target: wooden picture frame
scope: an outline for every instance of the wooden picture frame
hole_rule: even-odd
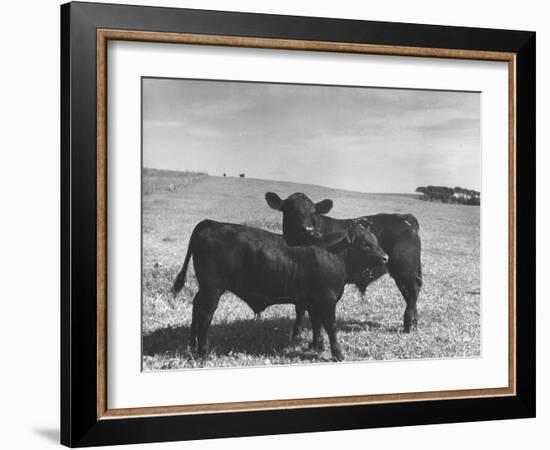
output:
[[[535,411],[535,33],[530,32],[360,21],[85,3],[69,3],[61,7],[61,205],[61,442],[68,447],[351,429],[360,428],[534,417]],[[509,382],[506,388],[340,397],[311,398],[246,402],[125,409],[110,409],[107,404],[107,310],[106,306],[107,242],[107,124],[106,109],[107,87],[107,43],[115,40],[351,53],[505,61],[509,69],[509,321]]]

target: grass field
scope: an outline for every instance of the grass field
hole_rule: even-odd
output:
[[[325,353],[319,355],[307,350],[311,337],[311,328],[305,328],[298,341],[292,345],[290,338],[294,317],[293,305],[276,305],[267,309],[260,320],[254,322],[252,310],[237,297],[227,293],[222,297],[210,328],[210,356],[196,361],[187,349],[193,295],[198,291],[191,263],[186,284],[176,301],[171,302],[171,285],[184,260],[189,237],[195,225],[204,218],[250,225],[281,233],[281,215],[267,206],[264,199],[265,191],[275,191],[283,198],[296,191],[304,192],[315,201],[330,197],[335,202],[330,216],[345,218],[381,212],[411,212],[420,222],[424,284],[418,300],[419,322],[418,331],[404,334],[402,320],[405,303],[393,280],[387,275],[370,285],[364,300],[354,286],[347,286],[337,308],[338,336],[347,361],[464,357],[480,356],[480,340],[479,207],[425,202],[413,196],[382,194],[366,194],[336,190],[324,187],[245,178],[197,176],[192,174],[151,170],[143,170],[143,370],[158,370],[198,367],[243,366],[331,361],[328,339],[325,334]]]

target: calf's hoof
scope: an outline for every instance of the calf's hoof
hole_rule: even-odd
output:
[[[343,353],[339,344],[335,343],[334,342],[331,346],[331,350],[333,358],[336,361],[343,361],[345,358]]]
[[[205,359],[208,355],[208,348],[206,347],[201,347],[199,346],[196,353],[198,358],[201,359]]]
[[[323,341],[318,341],[320,342],[311,342],[308,347],[309,349],[314,351],[318,353],[322,353],[324,350],[325,349]]]

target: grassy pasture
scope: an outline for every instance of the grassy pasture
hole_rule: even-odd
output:
[[[281,215],[267,206],[264,199],[265,192],[273,191],[284,197],[296,191],[304,192],[315,201],[330,197],[335,203],[330,216],[345,218],[381,212],[411,212],[420,222],[424,284],[418,301],[419,325],[417,332],[403,334],[402,319],[405,303],[393,280],[387,275],[370,285],[364,300],[354,286],[347,286],[337,308],[337,323],[339,339],[347,361],[464,357],[480,356],[480,340],[479,207],[426,202],[419,200],[414,196],[381,194],[367,194],[337,190],[324,187],[245,178],[218,177],[153,170],[143,170],[143,370],[160,370],[193,367],[244,366],[331,361],[328,338],[324,335],[326,351],[320,356],[308,350],[312,330],[306,327],[297,343],[291,344],[290,337],[295,314],[292,305],[275,305],[264,311],[261,320],[254,321],[251,309],[241,300],[229,293],[223,295],[210,328],[210,355],[203,360],[196,360],[187,350],[193,296],[198,289],[191,263],[186,285],[176,300],[172,303],[170,291],[171,285],[183,262],[192,228],[204,218],[250,225],[281,233]]]

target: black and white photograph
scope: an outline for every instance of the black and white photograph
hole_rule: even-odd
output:
[[[480,251],[481,125],[479,92],[449,91],[143,77],[142,82],[142,371],[174,369],[392,360],[480,357],[481,326]]]
[[[536,232],[537,88],[537,23],[517,12],[441,15],[433,8],[376,8],[300,10],[296,5],[200,9],[203,5],[150,6],[72,2],[61,6],[56,47],[59,56],[60,127],[43,126],[43,120],[22,122],[31,132],[16,135],[45,138],[44,127],[60,134],[61,159],[53,157],[57,172],[42,164],[28,164],[29,152],[13,151],[27,161],[9,167],[32,170],[27,179],[40,180],[36,169],[55,181],[60,173],[60,211],[49,200],[37,202],[45,183],[25,203],[19,195],[7,195],[34,218],[14,216],[16,226],[36,229],[13,241],[17,252],[5,260],[22,273],[26,282],[12,283],[21,291],[35,275],[49,279],[49,261],[32,273],[16,262],[29,256],[21,250],[39,230],[42,243],[54,242],[43,209],[55,213],[59,222],[59,306],[55,320],[44,313],[22,326],[43,337],[58,323],[59,359],[49,351],[31,352],[34,366],[47,368],[44,358],[58,364],[30,387],[56,384],[58,414],[60,442],[71,447],[107,445],[195,442],[212,439],[284,445],[322,438],[316,446],[331,448],[366,439],[373,445],[426,445],[426,429],[434,448],[454,443],[460,448],[489,439],[501,448],[517,448],[526,432],[533,436],[539,404],[537,384],[537,260],[544,256]],[[450,438],[448,423],[463,430]],[[26,442],[18,426],[12,439]],[[15,396],[13,406],[30,409]],[[8,304],[17,304],[20,296],[10,295]],[[39,56],[34,45],[24,53]],[[16,374],[37,372],[26,366]],[[10,183],[25,190],[26,182]]]

